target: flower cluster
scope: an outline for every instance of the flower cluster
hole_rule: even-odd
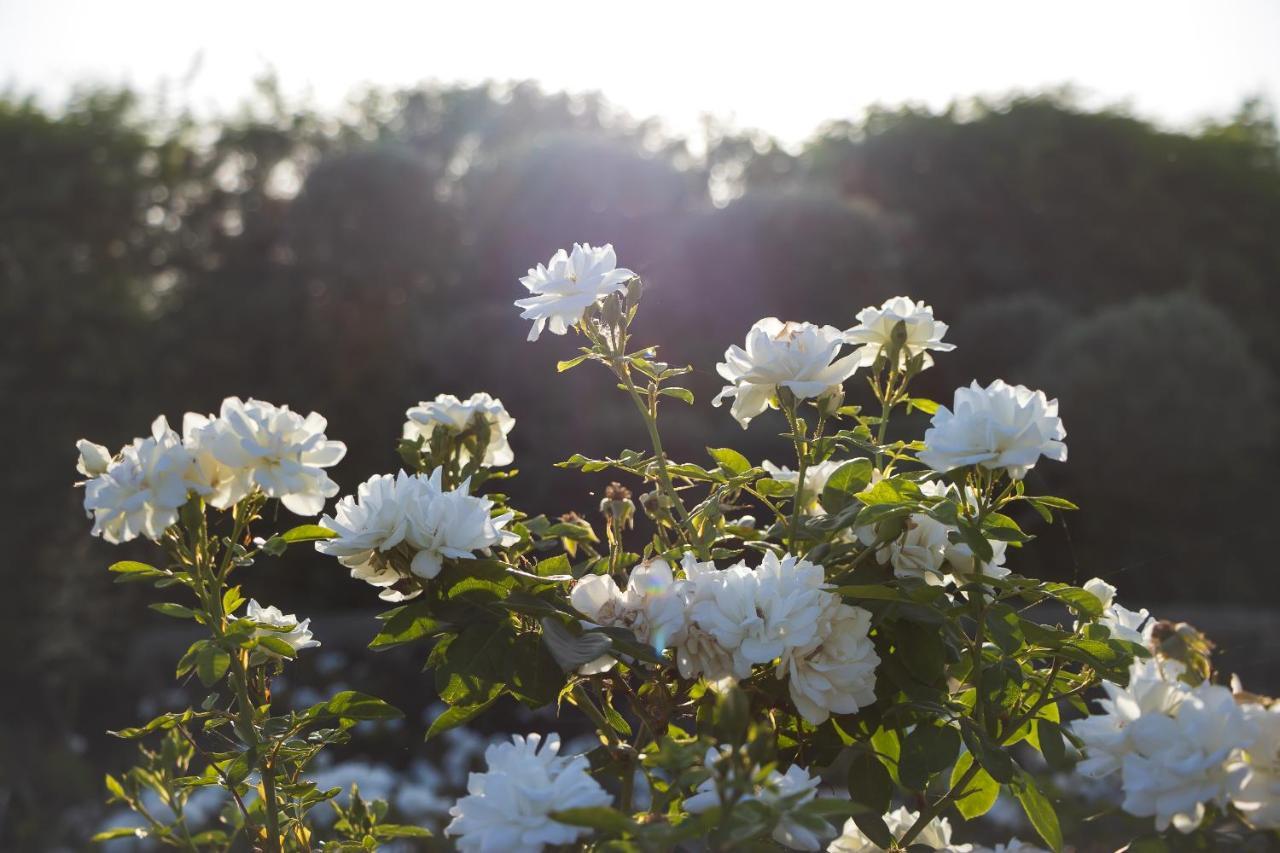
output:
[[[104,447],[82,439],[77,445],[80,455],[76,468],[86,476],[84,508],[94,522],[93,533],[111,543],[125,542],[142,535],[157,541],[168,527],[176,522],[179,508],[195,493],[217,509],[226,509],[255,492],[280,500],[287,509],[304,517],[319,514],[326,499],[337,494],[338,487],[323,470],[339,463],[347,451],[344,444],[325,437],[326,420],[314,412],[304,418],[283,406],[232,397],[224,400],[218,417],[187,413],[180,437],[162,416],[155,420],[149,437],[136,439],[113,457]]]
[[[458,849],[466,853],[487,853],[491,851],[542,850],[545,846],[570,844],[586,834],[589,830],[555,821],[550,813],[569,809],[607,806],[611,801],[610,795],[588,774],[588,762],[584,756],[559,757],[560,737],[552,733],[544,741],[538,733],[525,736],[515,735],[510,743],[491,745],[485,752],[486,772],[470,774],[466,794],[448,811],[453,819],[445,830],[448,835],[456,836]]]
[[[1187,833],[1201,824],[1208,806],[1235,806],[1250,824],[1263,829],[1280,827],[1280,786],[1276,783],[1280,760],[1280,716],[1275,705],[1206,680],[1194,683],[1183,663],[1165,656],[1157,649],[1154,656],[1133,663],[1126,686],[1104,681],[1107,698],[1097,702],[1102,712],[1074,722],[1072,729],[1081,742],[1085,758],[1076,771],[1092,779],[1118,774],[1124,791],[1123,809],[1135,816],[1154,817],[1157,830],[1173,827]],[[1114,602],[1114,588],[1095,578],[1090,585],[1106,606],[1101,622],[1122,638],[1153,644],[1154,624],[1142,629],[1147,612],[1133,613]]]
[[[513,544],[519,537],[505,528],[515,515],[509,512],[492,516],[493,501],[469,493],[470,484],[466,480],[456,489],[442,489],[442,472],[439,467],[429,475],[389,474],[377,475],[362,483],[354,496],[345,496],[337,503],[333,517],[325,514],[320,522],[335,533],[336,537],[315,543],[318,551],[338,558],[339,562],[351,569],[351,576],[381,589],[380,599],[399,602],[420,594],[422,581],[437,577],[446,559],[474,559],[477,553],[488,554],[493,547]]]
[[[507,438],[516,423],[500,400],[484,392],[477,392],[464,401],[451,394],[440,394],[432,401],[425,401],[407,410],[403,433],[404,438],[410,440],[421,438],[429,443],[438,429],[455,437],[474,432],[482,453],[479,464],[485,467],[501,467],[511,464],[515,457]],[[464,467],[471,461],[471,449],[465,442],[459,450],[459,461]]]
[[[684,678],[702,678],[719,687],[750,677],[754,666],[776,663],[776,678],[789,680],[790,693],[801,715],[814,724],[824,722],[831,713],[850,714],[874,702],[875,670],[880,661],[870,637],[870,613],[859,607],[848,605],[826,589],[822,566],[788,555],[781,558],[769,551],[754,570],[741,561],[721,570],[686,553],[682,563],[683,578],[676,579],[668,562],[657,557],[633,569],[624,592],[609,575],[591,575],[576,581],[570,597],[575,608],[593,624],[631,628],[638,639],[656,649],[675,648],[678,668]],[[600,672],[613,665],[607,656],[582,668],[584,673]]]

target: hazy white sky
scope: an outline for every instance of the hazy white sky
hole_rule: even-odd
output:
[[[195,75],[175,94],[201,110],[227,109],[248,93],[254,76],[275,68],[287,92],[307,94],[323,107],[337,105],[360,84],[399,85],[425,80],[460,81],[536,79],[549,89],[598,90],[634,115],[660,115],[675,130],[690,130],[706,112],[797,141],[825,119],[857,116],[869,103],[914,101],[940,107],[954,97],[1074,83],[1095,103],[1127,102],[1137,113],[1177,126],[1229,113],[1250,93],[1280,103],[1280,0],[1179,0],[900,2],[642,0],[638,2],[435,2],[248,0],[0,0],[0,83],[55,100],[84,80],[177,85],[195,67]]]

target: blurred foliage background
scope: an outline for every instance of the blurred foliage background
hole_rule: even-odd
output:
[[[829,124],[794,152],[766,137],[709,123],[697,144],[616,112],[599,97],[542,93],[533,85],[371,90],[339,116],[284,102],[269,84],[239,114],[201,121],[121,90],[88,90],[53,112],[12,94],[0,100],[0,397],[10,406],[0,436],[10,453],[1,498],[13,548],[3,562],[0,765],[0,847],[29,850],[40,836],[75,845],[100,796],[101,773],[126,755],[103,731],[135,722],[138,692],[162,681],[169,657],[142,666],[136,646],[165,620],[143,609],[147,590],[112,586],[103,566],[129,554],[90,540],[73,469],[77,437],[120,447],[163,411],[177,425],[184,410],[215,411],[223,395],[255,396],[328,416],[330,434],[351,448],[335,475],[347,493],[369,475],[397,467],[393,448],[406,407],[441,392],[492,391],[518,419],[512,441],[522,473],[507,490],[531,512],[592,514],[604,483],[550,467],[576,450],[593,455],[644,445],[643,433],[604,375],[584,370],[556,378],[554,363],[574,352],[572,338],[526,344],[517,276],[572,241],[608,242],[649,284],[640,329],[671,361],[694,364],[695,408],[667,407],[670,452],[697,460],[708,443],[785,461],[769,419],[747,433],[707,403],[719,384],[713,364],[762,315],[851,326],[857,309],[901,292],[931,302],[959,349],[922,377],[923,389],[945,403],[956,385],[1000,377],[1042,388],[1061,401],[1072,461],[1035,469],[1036,487],[1077,500],[1086,510],[1010,561],[1018,572],[1068,580],[1106,576],[1129,602],[1275,603],[1272,518],[1277,516],[1277,368],[1280,364],[1280,147],[1273,115],[1247,102],[1232,121],[1174,133],[1118,112],[1081,110],[1066,94],[959,103],[941,114],[901,107]],[[252,594],[300,614],[377,608],[370,590],[318,555],[294,554],[283,569],[251,577]],[[368,664],[402,692],[428,692],[409,654]]]

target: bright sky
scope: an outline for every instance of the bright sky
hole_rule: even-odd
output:
[[[307,94],[320,106],[337,106],[360,84],[405,85],[421,81],[539,80],[547,89],[598,90],[635,116],[658,114],[675,130],[690,131],[707,112],[797,142],[827,118],[856,117],[871,103],[921,102],[939,108],[955,97],[1075,84],[1092,104],[1124,102],[1141,115],[1179,126],[1230,114],[1245,96],[1259,94],[1280,105],[1280,3],[1275,0],[1127,0],[916,2],[644,0],[640,2],[419,2],[297,0],[0,0],[0,83],[55,103],[74,85],[93,79],[152,87],[168,80],[176,97],[203,111],[229,109],[250,91],[253,78],[274,68],[288,93]]]

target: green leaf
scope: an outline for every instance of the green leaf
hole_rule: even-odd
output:
[[[1103,609],[1101,602],[1096,596],[1086,590],[1059,583],[1043,584],[1042,589],[1050,596],[1071,608],[1078,616],[1089,619],[1094,619],[1102,615]]]
[[[379,698],[355,691],[343,691],[331,698],[325,705],[327,712],[342,719],[357,720],[381,720],[398,719],[404,716],[402,712]]]
[[[907,401],[907,410],[909,414],[914,409],[930,415],[937,413],[940,404],[932,400],[924,398],[912,398]]]
[[[295,649],[287,642],[278,636],[268,635],[264,635],[256,639],[256,645],[260,646],[273,653],[289,659],[295,658],[297,653]]]
[[[896,840],[881,815],[875,814],[859,814],[852,817],[856,825],[875,845],[884,850],[888,850],[896,847]]]
[[[1063,735],[1060,726],[1051,720],[1043,719],[1035,719],[1036,742],[1039,749],[1049,767],[1054,770],[1065,769],[1070,763],[1067,757]]]
[[[530,632],[518,636],[513,647],[508,689],[511,694],[528,707],[539,708],[554,702],[565,682],[565,675],[537,633]]]
[[[741,453],[729,448],[707,448],[707,452],[723,469],[731,475],[740,475],[750,470],[752,466],[749,461]]]
[[[766,497],[788,498],[795,494],[796,488],[794,483],[781,481],[770,478],[763,478],[755,482],[754,488],[762,495]]]
[[[872,462],[867,459],[855,459],[843,464],[832,473],[824,486],[820,500],[823,509],[829,513],[836,513],[853,502],[854,496],[866,488],[871,479],[873,468]]]
[[[1015,771],[1013,763],[1007,752],[995,743],[987,733],[976,724],[971,718],[961,718],[961,732],[966,747],[975,760],[999,783],[1008,783],[1013,779]]]
[[[379,839],[402,838],[427,838],[432,837],[432,833],[425,828],[411,825],[397,824],[378,824],[373,829],[374,836]]]
[[[494,685],[500,685],[506,681],[512,669],[511,655],[516,636],[509,621],[498,623],[477,622],[467,627],[450,642],[442,655],[434,657],[436,690],[441,699],[451,705],[473,705],[485,701],[492,693]]]
[[[106,774],[104,784],[110,794],[121,800],[127,799],[126,793],[122,785],[115,777],[110,774]]]
[[[431,602],[419,601],[385,612],[378,617],[383,623],[382,628],[369,644],[369,648],[376,651],[381,651],[411,642],[420,638],[435,636],[450,630],[450,627],[430,614]]]
[[[693,394],[690,390],[680,387],[670,387],[659,390],[659,395],[669,396],[680,400],[690,405],[694,405],[695,399]]]
[[[955,801],[956,808],[968,821],[987,813],[994,805],[998,797],[1000,786],[991,775],[979,766],[974,777],[967,784]],[[950,783],[953,788],[973,765],[973,755],[966,751],[958,759],[951,775]]]
[[[557,361],[557,372],[564,372],[573,368],[584,362],[589,356],[589,354],[585,354],[566,360]]]
[[[935,725],[926,722],[918,724],[902,743],[902,750],[899,762],[899,777],[903,785],[913,790],[924,790],[930,776],[953,765],[960,746],[960,734],[953,727]]]
[[[975,557],[985,563],[991,563],[994,555],[992,546],[982,531],[971,522],[964,518],[958,518],[958,529],[961,539],[971,550]]]
[[[212,643],[208,643],[202,647],[197,654],[196,665],[197,675],[204,686],[208,687],[216,683],[225,675],[230,663],[230,656],[228,652]]]
[[[290,544],[336,538],[338,534],[334,531],[319,525],[309,524],[295,527],[281,534],[279,538]]]
[[[144,838],[148,835],[146,830],[138,827],[115,827],[96,834],[90,839],[92,843],[98,843],[126,837]]]
[[[855,802],[868,807],[876,814],[888,813],[894,790],[894,784],[888,770],[872,749],[860,749],[854,754],[849,766],[847,782],[850,797]]]
[[[425,736],[426,741],[444,732],[466,724],[491,706],[501,696],[501,689],[499,691],[482,702],[468,706],[454,706],[448,708],[433,720]]]
[[[1057,815],[1052,805],[1037,788],[1032,777],[1024,773],[1020,773],[1011,786],[1012,791],[1020,804],[1029,821],[1046,844],[1056,853],[1062,850],[1063,839]]]
[[[126,575],[135,575],[139,580],[150,577],[159,576],[166,576],[171,573],[156,568],[148,564],[136,561],[121,561],[113,564],[107,569],[111,572]]]
[[[613,808],[602,806],[567,809],[562,811],[551,812],[550,816],[553,820],[570,825],[584,827],[611,834],[629,834],[638,828],[637,824],[627,815]]]
[[[856,494],[857,499],[866,506],[920,501],[924,496],[916,482],[896,477],[881,480],[869,488]]]
[[[161,614],[175,618],[188,619],[197,619],[197,612],[187,607],[175,603],[163,602],[150,604],[149,608]]]

